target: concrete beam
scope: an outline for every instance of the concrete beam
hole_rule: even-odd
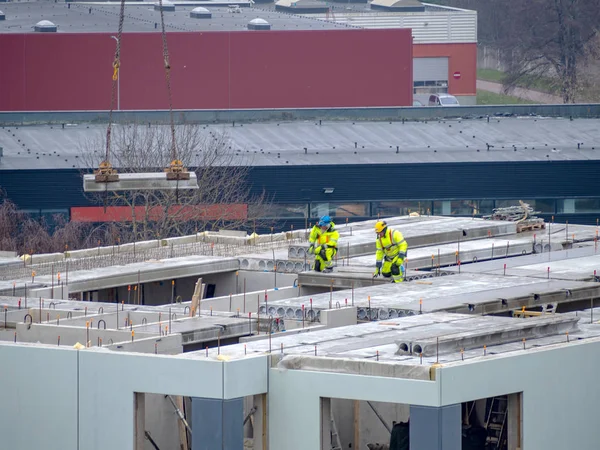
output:
[[[414,338],[409,342],[404,335],[404,339],[397,341],[398,348],[397,355],[412,354],[428,356],[445,353],[456,353],[465,350],[520,341],[524,339],[537,338],[554,335],[558,335],[576,331],[579,318],[559,315],[540,317],[524,320],[509,319],[509,321],[496,321],[485,324],[480,321],[476,322],[466,321],[461,325],[467,325],[470,330],[454,330],[447,334],[441,334],[437,328],[433,327],[429,330],[421,332],[431,335],[437,334],[436,338],[430,337]]]
[[[69,273],[69,291],[72,293],[89,291],[124,286],[135,285],[139,283],[144,283],[226,272],[232,272],[239,269],[239,261],[235,258],[224,258],[199,256],[195,257],[176,258],[110,267],[99,268],[92,271],[78,271]],[[51,284],[51,276],[37,277],[39,283]]]
[[[98,183],[95,179],[95,175],[84,175],[83,186],[85,192],[125,191],[138,190],[174,190],[179,189],[184,190],[195,189],[199,189],[195,172],[189,172],[189,180],[167,180],[167,175],[164,171],[155,173],[124,173],[118,175],[118,181],[106,183]]]

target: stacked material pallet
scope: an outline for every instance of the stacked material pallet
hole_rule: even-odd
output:
[[[489,220],[496,220],[517,222],[517,233],[539,229],[544,229],[545,227],[544,219],[534,216],[540,211],[534,211],[529,204],[519,201],[519,206],[512,206],[494,209],[491,215],[485,216],[482,218]]]

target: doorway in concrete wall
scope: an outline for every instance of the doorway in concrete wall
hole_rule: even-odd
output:
[[[520,450],[522,446],[522,393],[512,393],[463,403],[461,412],[462,420],[462,450]]]
[[[186,397],[151,393],[134,393],[134,449],[139,450],[176,448],[184,450],[191,450],[191,425],[189,414],[191,407],[190,399]]]
[[[321,450],[344,450],[348,449],[371,450],[409,450],[409,421],[410,405],[404,404],[333,398],[321,398]]]
[[[150,393],[134,393],[134,450],[240,450],[264,450],[266,443],[266,395],[259,395],[240,398],[226,399],[202,398]]]

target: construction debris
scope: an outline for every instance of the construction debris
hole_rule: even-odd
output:
[[[529,204],[519,200],[519,206],[513,206],[498,208],[494,209],[491,215],[483,216],[484,219],[488,220],[509,221],[517,223],[517,233],[539,229],[544,229],[545,227],[544,219],[534,216],[540,212],[538,211],[534,211]]]

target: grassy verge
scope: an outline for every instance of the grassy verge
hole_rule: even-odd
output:
[[[545,77],[524,76],[518,81],[517,86],[538,91],[552,94],[556,94],[557,90],[556,81],[551,78]],[[492,82],[503,83],[506,75],[504,72],[491,69],[477,69],[477,78],[483,80]]]
[[[532,104],[536,102],[534,102],[511,96],[489,92],[487,91],[477,90],[477,105],[491,105],[514,104]]]

